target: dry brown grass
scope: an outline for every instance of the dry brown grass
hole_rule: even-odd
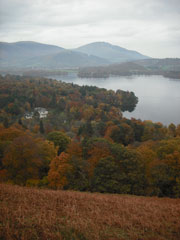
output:
[[[128,240],[180,240],[180,199],[176,199],[149,197],[141,197],[120,195],[100,194],[84,193],[69,191],[62,191],[42,190],[2,184],[0,186],[0,240],[35,240],[39,239],[46,240],[64,240]]]

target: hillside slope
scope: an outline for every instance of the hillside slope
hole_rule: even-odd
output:
[[[179,219],[180,217],[180,199],[174,199],[150,197],[140,197],[125,195],[95,194],[69,191],[61,191],[43,190],[0,184],[0,239],[5,239],[12,240],[16,239],[31,240],[43,239],[60,240],[58,239],[68,240],[72,239],[77,240],[107,240],[111,239],[126,240],[136,240],[140,239],[147,240],[161,240],[176,240],[180,239]]]

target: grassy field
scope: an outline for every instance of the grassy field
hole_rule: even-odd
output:
[[[36,239],[49,240],[115,240],[175,240],[180,240],[180,199],[176,199],[149,197],[141,197],[126,195],[96,194],[75,192],[71,191],[61,191],[43,190],[0,184],[0,240],[38,240]]]

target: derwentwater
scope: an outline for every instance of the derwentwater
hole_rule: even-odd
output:
[[[127,118],[134,118],[144,120],[151,120],[154,122],[161,122],[166,125],[172,123],[176,124],[180,124],[180,80],[166,78],[162,76],[156,75],[150,76],[138,75],[118,77],[111,77],[106,79],[96,78],[79,78],[75,75],[71,75],[67,76],[51,76],[51,78],[67,82],[71,82],[75,84],[81,85],[97,86],[97,87],[115,90],[119,89],[127,91],[133,91],[139,100],[135,110],[132,112],[124,112],[123,115]]]

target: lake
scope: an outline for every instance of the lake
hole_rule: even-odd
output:
[[[75,75],[70,76],[52,76],[50,77],[67,82],[72,82],[81,86],[83,85],[96,86],[102,88],[110,89],[115,90],[119,89],[127,91],[133,91],[139,100],[135,110],[131,113],[125,112],[122,114],[127,118],[131,118],[131,117],[143,120],[151,120],[154,122],[161,122],[166,125],[172,123],[176,124],[180,124],[180,80],[171,79],[160,76],[145,76],[143,75],[139,76],[135,75],[126,77],[111,77],[106,79],[94,78],[90,79],[84,78],[79,78]]]

